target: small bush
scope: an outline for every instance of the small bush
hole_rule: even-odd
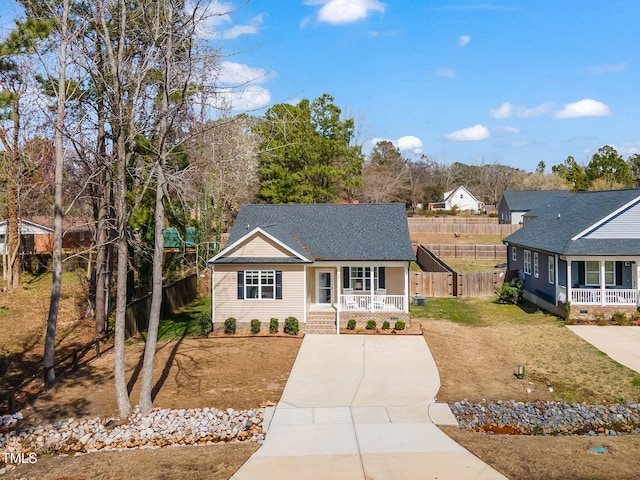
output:
[[[356,326],[356,320],[354,319],[349,319],[347,323],[347,330],[354,330]]]
[[[365,328],[368,330],[373,330],[376,328],[376,324],[375,320],[368,320]]]
[[[626,325],[630,324],[625,313],[623,312],[617,311],[612,315],[611,320],[612,322],[618,325]]]
[[[631,316],[631,323],[636,326],[640,326],[640,312],[633,312]]]
[[[401,320],[397,320],[395,324],[395,330],[404,330],[406,326],[406,325],[405,321]]]
[[[224,333],[228,335],[235,334],[236,330],[236,319],[232,317],[230,317],[225,320],[224,325]]]
[[[610,325],[610,320],[605,317],[603,313],[598,313],[594,315],[594,317],[595,323],[599,326],[605,326]]]
[[[279,327],[279,322],[278,318],[271,318],[270,320],[269,329],[269,333],[272,334],[278,333]]]
[[[390,327],[390,322],[386,320],[382,322],[382,330],[388,330]]]
[[[261,323],[259,319],[252,319],[250,323],[250,329],[251,333],[255,335],[256,334],[260,332],[261,327]]]
[[[294,317],[287,317],[285,320],[283,329],[284,333],[291,335],[297,335],[299,331],[299,324],[298,320]]]
[[[505,283],[500,287],[496,289],[497,303],[502,304],[517,304],[521,301],[522,297],[523,290],[523,286],[522,282],[518,278],[513,280]]]
[[[198,335],[202,337],[206,337],[212,330],[211,316],[209,312],[201,312],[198,318],[197,324],[198,326]]]

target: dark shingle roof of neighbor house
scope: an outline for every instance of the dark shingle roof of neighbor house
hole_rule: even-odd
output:
[[[248,233],[258,227],[304,257],[316,260],[397,260],[410,261],[415,260],[409,234],[405,206],[398,203],[392,204],[290,204],[268,205],[243,205],[234,224],[227,245],[232,245]],[[214,261],[220,263],[224,262],[224,256]]]
[[[569,192],[565,190],[507,190],[503,192],[502,197],[507,206],[510,211],[529,211],[544,202],[546,202],[558,196],[566,196]]]
[[[576,240],[571,239],[635,199],[640,202],[640,189],[630,189],[626,190],[603,191],[568,193],[564,196],[558,196],[550,199],[529,212],[524,226],[504,239],[506,243],[554,253],[569,255],[638,255],[640,251],[640,238],[610,239],[581,238]]]

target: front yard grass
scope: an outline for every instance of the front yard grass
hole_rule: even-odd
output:
[[[514,399],[521,401],[546,400],[595,403],[610,403],[622,401],[638,401],[640,397],[640,375],[616,362],[566,328],[562,319],[538,310],[533,304],[525,303],[519,306],[497,304],[488,299],[466,298],[427,298],[425,307],[412,307],[412,322],[422,322],[424,334],[440,370],[442,385],[439,395],[440,401],[454,401],[466,398],[473,401]],[[518,364],[525,365],[525,380],[519,380],[513,375]]]
[[[199,319],[202,313],[211,311],[211,297],[203,297],[195,300],[184,306],[180,311],[165,317],[161,319],[158,331],[158,341],[164,341],[189,336],[198,336],[200,331]]]

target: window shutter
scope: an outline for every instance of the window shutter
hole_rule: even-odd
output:
[[[275,274],[275,291],[276,299],[282,299],[282,271],[276,271]]]
[[[350,272],[349,267],[343,267],[343,288],[350,288]]]
[[[615,261],[614,263],[615,267],[614,269],[615,273],[615,277],[614,280],[616,284],[616,286],[622,284],[622,271],[623,263],[619,261]]]
[[[578,284],[580,285],[584,285],[585,283],[585,263],[584,261],[580,261],[579,263],[578,261]]]
[[[237,298],[240,299],[244,299],[244,271],[238,271],[237,274]]]
[[[384,289],[385,287],[385,267],[378,267],[378,288]]]

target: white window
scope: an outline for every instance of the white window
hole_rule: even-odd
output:
[[[271,270],[264,271],[254,270],[244,271],[244,298],[249,299],[275,299],[275,271]]]
[[[512,254],[512,259],[514,262],[517,261],[517,248],[514,246],[513,245],[511,250]]]
[[[554,257],[549,255],[548,260],[548,279],[549,283],[554,284],[555,282],[555,264]]]
[[[534,260],[533,269],[534,277],[537,278],[539,277],[539,261],[538,252],[534,252],[534,257],[533,255]]]
[[[600,286],[600,261],[585,261],[585,284],[592,286]],[[605,284],[608,286],[616,286],[615,273],[615,261],[605,261]]]
[[[350,284],[351,288],[355,291],[371,291],[371,267],[350,267]],[[378,287],[378,267],[374,267],[374,284],[377,289]]]
[[[530,275],[531,275],[531,251],[527,250],[524,250],[524,273]]]

